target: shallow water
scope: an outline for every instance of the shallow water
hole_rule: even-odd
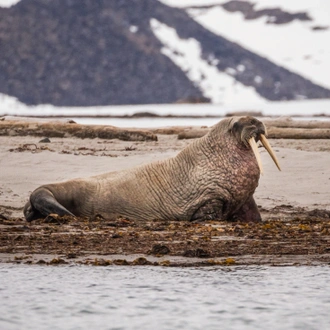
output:
[[[1,302],[0,329],[182,329],[330,329],[330,267],[251,267],[199,268],[133,267],[45,266],[33,266],[2,264],[0,268],[0,296]]]
[[[154,117],[133,118],[135,119],[127,118],[109,118],[87,117],[75,117],[71,118],[78,124],[91,125],[110,125],[120,127],[126,127],[149,128],[161,127],[182,126],[206,126],[210,127],[214,125],[224,118],[223,117],[187,118],[181,117],[183,118],[164,118]],[[294,119],[301,121],[330,121],[330,117],[298,117]]]

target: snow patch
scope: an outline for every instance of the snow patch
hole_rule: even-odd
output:
[[[225,72],[232,76],[236,75],[237,71],[234,69],[229,67],[227,68],[226,68]]]
[[[257,84],[261,84],[263,80],[262,77],[258,76],[255,76],[254,80]],[[276,84],[275,85],[276,87]]]
[[[0,0],[0,7],[7,7],[7,8],[12,6],[16,4],[22,0]]]
[[[255,20],[245,20],[241,13],[229,13],[221,7],[213,7],[202,11],[198,9],[191,9],[187,10],[188,14],[207,29],[216,34],[224,37],[231,41],[239,44],[245,48],[268,59],[274,63],[300,75],[324,87],[330,88],[330,21],[330,9],[328,13],[328,30],[315,31],[310,28],[318,22],[308,22],[294,21],[290,23],[281,25],[267,24],[265,16]]]
[[[171,28],[155,19],[151,19],[150,24],[154,34],[161,41],[164,46],[161,51],[165,55],[169,57],[182,71],[186,73],[187,77],[199,87],[202,91],[204,96],[210,98],[213,103],[219,103],[228,104],[242,100],[245,102],[260,103],[264,101],[252,87],[247,87],[238,82],[232,77],[218,70],[216,66],[217,62],[211,55],[207,61],[202,58],[202,50],[199,42],[193,38],[185,39],[180,39],[175,29]],[[231,75],[236,75],[236,70],[229,67],[226,71]]]
[[[245,70],[245,65],[240,64],[240,65],[237,66],[237,70],[240,72],[244,72]]]
[[[255,10],[274,8],[280,8],[285,11],[292,13],[306,12],[312,20],[308,21],[299,21],[295,20],[286,24],[267,24],[269,18],[263,17],[253,20],[245,20],[242,13],[238,12],[230,13],[220,6],[228,1],[210,0],[161,0],[164,4],[175,7],[185,8],[188,14],[200,24],[212,32],[239,44],[243,47],[270,60],[274,63],[300,75],[319,85],[330,88],[330,1],[318,0],[252,0],[248,2],[255,4]],[[189,7],[201,7],[197,8],[186,9]]]
[[[138,26],[132,25],[129,27],[130,32],[134,33],[138,32],[139,29]]]

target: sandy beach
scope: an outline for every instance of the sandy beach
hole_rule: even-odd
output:
[[[50,142],[39,142],[47,136],[24,135],[1,133],[0,140],[0,224],[1,229],[0,262],[31,262],[59,260],[66,262],[85,262],[99,259],[110,264],[115,260],[124,260],[128,263],[140,259],[137,263],[175,264],[180,263],[241,263],[293,264],[330,263],[330,251],[328,247],[330,206],[330,155],[330,139],[269,139],[283,170],[279,172],[264,149],[260,148],[264,171],[255,194],[255,199],[262,213],[263,224],[244,224],[213,222],[200,224],[155,222],[143,224],[120,220],[111,224],[103,219],[92,221],[73,219],[49,219],[28,223],[23,219],[22,209],[31,192],[40,185],[80,177],[84,177],[127,168],[173,156],[190,143],[192,139],[178,139],[177,131],[173,130],[174,134],[160,134],[152,130],[158,141],[126,141],[117,139],[81,138],[72,136],[49,137]],[[159,253],[157,246],[163,246]],[[103,244],[98,241],[102,236]],[[131,255],[138,256],[133,260]]]

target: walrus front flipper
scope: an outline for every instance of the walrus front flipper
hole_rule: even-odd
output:
[[[230,220],[245,222],[260,222],[261,218],[257,205],[252,195],[242,206],[238,211],[234,213],[234,214]]]
[[[190,221],[194,222],[198,222],[210,220],[218,220],[223,218],[223,214],[224,204],[222,201],[216,199],[214,200],[209,200],[204,203],[204,204],[200,205],[198,209],[195,211],[190,220]]]
[[[41,187],[33,192],[30,197],[30,201],[25,205],[24,210],[24,215],[27,221],[31,221],[48,216],[50,214],[57,214],[60,216],[68,215],[75,216],[57,201],[52,193],[47,188]]]

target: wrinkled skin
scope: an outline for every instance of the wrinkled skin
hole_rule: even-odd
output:
[[[224,220],[257,221],[261,220],[257,206],[253,198],[253,194],[258,184],[260,172],[256,159],[247,141],[252,137],[258,142],[260,134],[265,134],[266,130],[263,123],[252,117],[231,117],[223,120],[214,126],[208,134],[201,138],[196,140],[184,149],[175,157],[124,171],[112,172],[84,179],[77,179],[55,184],[49,184],[39,187],[31,194],[29,202],[25,205],[24,214],[28,221],[45,217],[49,214],[69,215],[93,217],[101,214],[104,218],[111,219],[121,216],[134,220],[144,219],[149,220],[153,219],[198,221],[215,219]]]

